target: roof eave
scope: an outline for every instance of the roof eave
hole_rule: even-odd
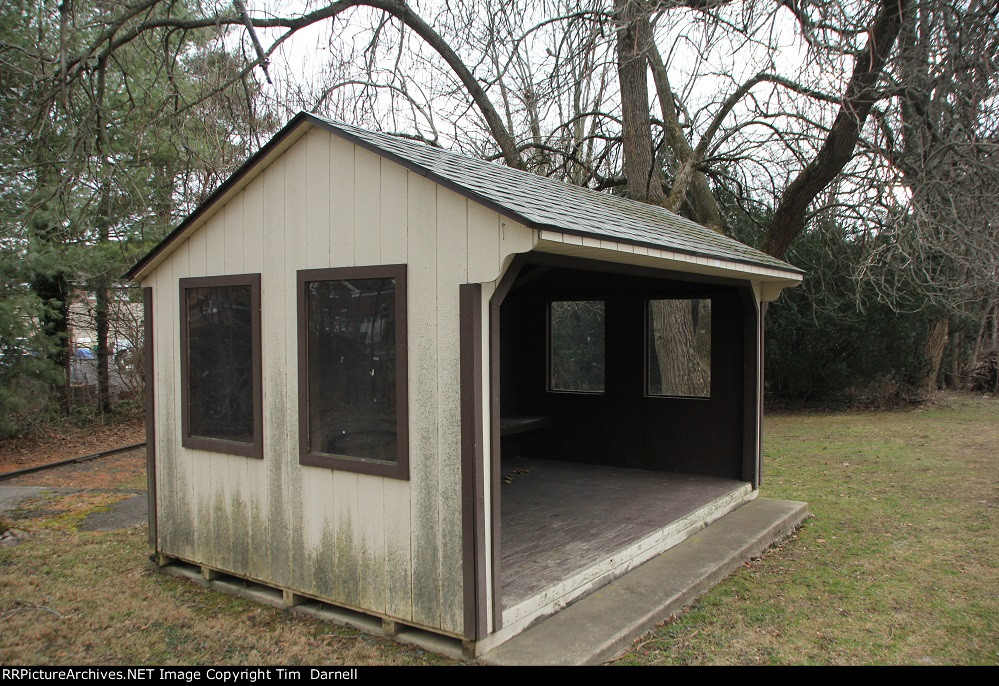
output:
[[[640,245],[636,242],[613,240],[597,235],[591,236],[551,229],[541,231],[536,249],[540,251],[582,256],[586,252],[590,258],[632,264],[642,264],[652,267],[659,265],[666,269],[717,276],[723,278],[773,283],[782,287],[794,287],[803,280],[803,272],[792,267],[785,268],[771,263],[758,263],[747,260],[739,260],[654,245]]]
[[[537,230],[553,232],[627,245],[659,251],[673,253],[722,262],[781,272],[780,278],[786,278],[797,283],[803,279],[804,271],[782,261],[782,265],[776,265],[771,263],[744,258],[737,258],[729,256],[722,256],[708,252],[691,250],[677,247],[668,247],[661,244],[608,236],[598,233],[572,230],[555,226],[539,224],[526,219],[519,220],[529,227]]]

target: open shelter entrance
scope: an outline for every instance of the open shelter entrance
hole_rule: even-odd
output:
[[[517,259],[492,301],[493,398],[499,400],[493,428],[500,436],[493,446],[493,541],[495,616],[502,627],[526,623],[604,584],[677,543],[755,495],[759,476],[759,315],[751,283],[535,253]]]

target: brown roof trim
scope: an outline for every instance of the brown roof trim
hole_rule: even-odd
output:
[[[795,275],[802,275],[803,271],[795,267],[783,268],[757,261],[732,257],[719,257],[713,253],[665,246],[649,241],[631,240],[599,233],[575,230],[531,220],[512,209],[490,200],[472,189],[449,180],[430,170],[364,139],[354,135],[321,118],[303,111],[297,114],[280,131],[249,159],[179,225],[142,258],[123,277],[132,280],[173,243],[181,237],[189,227],[197,221],[226,193],[235,186],[264,158],[304,121],[398,164],[514,221],[532,229],[603,240],[687,255],[721,260],[727,262],[780,271]]]
[[[306,119],[306,113],[300,112],[242,165],[203,202],[175,228],[124,274],[124,278],[132,280],[173,243],[181,237],[191,225],[198,221],[217,201],[240,182],[256,165],[278,146],[293,131]]]

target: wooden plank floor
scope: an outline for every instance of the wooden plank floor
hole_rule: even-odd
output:
[[[552,461],[519,458],[503,462],[502,472],[512,483],[502,483],[501,524],[502,597],[503,608],[510,608],[590,565],[608,559],[620,550],[708,503],[733,491],[744,483],[737,480],[689,474],[680,474]]]

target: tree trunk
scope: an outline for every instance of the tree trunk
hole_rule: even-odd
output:
[[[973,347],[968,366],[968,388],[975,391],[992,392],[999,392],[999,305],[990,303],[985,309],[985,314],[980,331]]]
[[[111,222],[111,169],[103,168],[110,147],[104,113],[104,100],[106,77],[106,61],[101,60],[98,69],[96,133],[96,151],[102,165],[101,181],[98,202],[98,210],[95,219],[97,225],[99,250],[109,243]],[[101,273],[97,275],[95,293],[96,299],[95,320],[97,332],[97,349],[96,353],[97,373],[98,410],[105,415],[111,411],[111,397],[109,371],[109,351],[108,288],[107,277]],[[106,269],[102,263],[101,268],[102,272]]]
[[[109,341],[108,290],[102,282],[96,290],[95,320],[97,339],[97,349],[96,353],[98,409],[103,415],[111,412],[111,390],[110,385],[109,362],[111,358],[111,342]]]
[[[627,180],[629,197],[642,202],[663,206],[666,198],[662,185],[661,171],[655,167],[649,113],[647,66],[648,47],[652,41],[652,34],[644,3],[639,0],[615,0],[615,20],[617,24],[617,59],[622,111],[622,128],[625,176]]]
[[[927,372],[922,383],[923,395],[927,397],[937,388],[937,381],[948,339],[949,327],[949,320],[945,317],[934,321],[930,328],[930,332],[924,348],[924,355],[928,364]]]
[[[710,369],[705,367],[702,357],[699,353],[696,338],[695,314],[700,306],[700,301],[687,299],[663,299],[650,301],[652,335],[660,377],[651,380],[649,391],[654,394],[692,396],[710,396]]]
[[[964,357],[962,349],[964,345],[964,334],[962,330],[958,330],[953,333],[950,343],[951,356],[949,368],[944,376],[944,383],[945,387],[953,389],[961,388],[964,384],[965,377],[964,368]]]
[[[669,81],[665,66],[654,41],[649,44],[648,58],[660,104],[667,144],[673,152],[679,163],[675,175],[673,186],[665,206],[673,211],[678,210],[683,200],[686,200],[693,220],[717,231],[724,232],[724,226],[721,212],[716,199],[711,191],[706,175],[695,166],[701,161],[695,159],[694,151],[684,134],[678,115],[673,91]],[[683,179],[684,174],[690,174],[689,182]]]

